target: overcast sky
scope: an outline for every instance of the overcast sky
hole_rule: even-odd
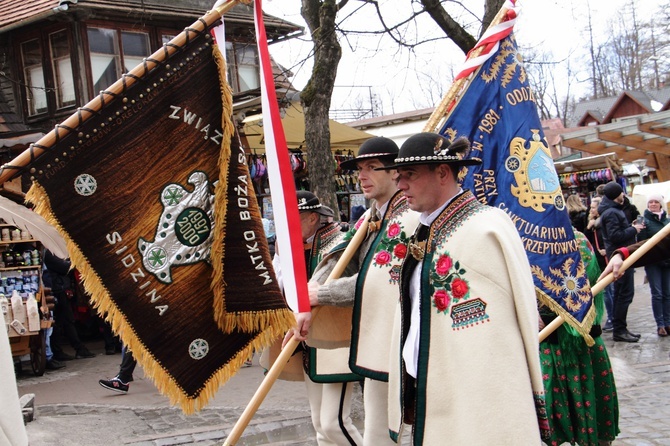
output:
[[[341,109],[368,106],[371,96],[381,105],[384,115],[433,106],[448,90],[455,71],[459,69],[466,56],[450,41],[442,40],[422,45],[412,53],[406,50],[398,50],[398,46],[388,38],[367,35],[341,40],[343,55],[339,66],[332,108]],[[521,11],[514,31],[520,47],[531,47],[551,51],[557,60],[578,56],[586,47],[583,30],[586,26],[587,1],[582,0],[519,0]],[[297,89],[303,88],[311,73],[311,61],[305,61],[312,47],[311,42],[295,39],[285,43],[272,45],[269,50],[276,61],[295,72],[294,83]],[[338,21],[345,30],[378,29],[379,25],[370,7],[360,10],[360,2],[350,0],[348,4],[338,15]],[[608,23],[628,0],[589,0],[597,41],[606,41],[609,27]],[[300,0],[264,0],[264,12],[307,27],[300,15]],[[410,0],[380,0],[381,9],[389,23],[409,15],[411,4]],[[471,34],[479,34],[476,17],[481,15],[482,1],[465,0],[473,12],[454,11],[459,22],[472,24]],[[665,0],[635,0],[638,20],[648,20]],[[424,38],[444,36],[429,17],[423,17],[416,28],[408,31]]]

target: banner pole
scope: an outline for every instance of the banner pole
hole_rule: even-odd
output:
[[[333,280],[340,278],[346,267],[357,250],[365,239],[368,232],[368,224],[370,219],[370,215],[366,215],[360,226],[358,231],[354,235],[343,252],[338,261],[329,275],[325,283],[328,283]]]
[[[428,120],[423,129],[424,132],[432,132],[436,131],[440,120],[444,118],[448,114],[450,105],[461,91],[465,91],[464,87],[469,83],[472,78],[471,74],[455,81],[441,101],[435,108]],[[496,15],[489,25],[488,29],[503,22],[509,10],[508,8],[502,7]],[[479,56],[483,51],[486,46],[481,46],[468,53],[466,60]]]
[[[351,320],[353,312],[353,307],[317,306],[312,309],[312,326],[308,335],[306,342],[310,347],[330,349],[340,347],[349,346],[351,335]],[[368,234],[369,215],[367,215],[359,227],[359,229],[351,239],[325,282],[328,283],[340,277]]]
[[[670,224],[665,226],[657,233],[643,244],[624,261],[620,270],[622,272],[626,270],[636,262],[654,246],[664,238],[670,236]],[[554,320],[543,328],[539,334],[539,342],[541,342],[554,331],[563,324],[564,320],[561,316],[557,316]],[[605,289],[604,288],[614,281],[613,273],[610,273],[595,284],[591,289],[593,297]]]
[[[88,119],[92,117],[108,103],[121,94],[129,87],[174,53],[191,39],[191,33],[198,34],[221,18],[225,12],[229,11],[240,0],[228,0],[227,2],[211,10],[150,56],[107,88],[61,123],[52,130],[7,164],[0,166],[0,185],[12,178],[61,139],[84,123]]]
[[[235,445],[265,398],[273,385],[288,362],[299,343],[299,341],[293,336],[287,343],[271,367],[266,376],[242,414],[234,426],[229,435],[222,445],[229,446]]]
[[[293,336],[287,343],[271,367],[266,376],[255,393],[223,444],[225,446],[230,446],[235,445],[265,398],[267,394],[290,359],[299,342]],[[340,277],[342,273],[367,234],[367,228],[370,216],[368,215],[364,219],[357,232],[347,246],[342,255],[328,277],[325,284]],[[340,307],[315,307],[313,311],[313,322],[319,308],[336,309]],[[328,318],[330,312],[324,311],[321,316]]]

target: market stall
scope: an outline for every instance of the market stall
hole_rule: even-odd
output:
[[[43,330],[50,327],[52,323],[49,308],[41,280],[42,263],[40,252],[40,242],[29,233],[14,225],[5,223],[0,219],[0,305],[9,339],[13,358],[18,358],[30,354],[30,363],[34,373],[38,376],[43,375],[46,367],[46,351],[45,338]]]
[[[557,171],[560,183],[564,196],[574,194],[578,194],[587,207],[591,197],[595,195],[595,191],[598,185],[614,180],[625,183],[626,180],[623,174],[623,167],[618,163],[616,154],[610,154],[600,155],[583,158],[578,158],[555,162],[554,165]],[[622,185],[625,190],[625,184]]]

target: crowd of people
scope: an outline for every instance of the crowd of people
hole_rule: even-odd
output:
[[[627,198],[621,185],[614,181],[600,186],[588,204],[573,194],[565,201],[591,285],[612,271],[616,280],[593,298],[596,315],[589,334],[589,342],[566,323],[538,344],[538,332],[557,315],[537,301],[531,267],[517,230],[503,210],[481,204],[459,181],[460,168],[480,162],[468,157],[469,142],[462,138],[452,142],[435,133],[418,133],[400,146],[384,136],[369,139],[343,168],[357,170],[360,188],[369,206],[352,209],[357,215],[345,224],[334,221],[335,213],[309,191],[297,191],[311,307],[327,306],[352,308],[350,344],[335,350],[308,346],[308,335],[313,321],[311,312],[296,314],[296,326],[286,335],[301,341],[297,354],[318,445],[384,445],[398,442],[407,426],[411,426],[412,444],[442,444],[446,435],[450,444],[571,444],[601,446],[610,444],[619,435],[619,411],[615,381],[602,334],[611,331],[613,341],[635,343],[641,336],[629,330],[626,316],[634,295],[633,268],[621,272],[621,264],[641,243],[669,224],[664,196],[649,195],[646,208],[641,215]],[[78,337],[70,302],[74,284],[69,262],[46,252],[44,260],[44,283],[56,297],[54,334],[47,335],[47,369],[63,368],[67,360],[94,357]],[[645,267],[652,298],[651,308],[660,338],[670,335],[670,244],[668,236],[633,267]],[[100,386],[119,393],[128,392],[136,364],[131,351],[124,348],[120,370],[112,379],[100,379]],[[354,382],[361,382],[365,415],[363,433],[356,429],[350,414]],[[366,234],[339,278],[330,278],[344,251],[360,230]],[[264,219],[264,230],[272,246],[277,236],[271,220]],[[110,331],[103,330],[109,355],[118,349]],[[278,254],[273,251],[275,274],[281,278]],[[63,351],[63,337],[73,349],[73,356]]]
[[[601,278],[601,272],[615,270],[616,281],[592,298],[596,316],[588,336],[590,343],[566,323],[538,345],[536,333],[557,315],[536,301],[531,270],[517,231],[505,214],[479,203],[470,192],[459,187],[459,168],[478,162],[467,157],[469,142],[460,139],[451,143],[437,134],[421,133],[409,138],[399,149],[390,139],[378,137],[365,142],[350,167],[358,169],[361,189],[370,206],[336,247],[318,253],[321,261],[309,264],[311,275],[309,286],[311,307],[326,306],[352,307],[353,314],[347,362],[348,370],[360,377],[365,414],[363,438],[349,421],[350,393],[341,389],[329,399],[308,389],[315,385],[306,367],[304,375],[318,444],[390,444],[399,440],[405,427],[411,426],[412,444],[441,444],[447,436],[452,444],[548,444],[609,445],[619,434],[619,411],[615,379],[602,335],[610,331],[615,342],[637,342],[641,335],[628,331],[627,312],[633,297],[632,268],[619,274],[620,259],[668,223],[663,196],[649,196],[647,208],[641,216],[616,181],[601,185],[589,204],[571,195],[566,204],[591,285]],[[648,257],[645,268],[652,293],[652,306],[660,337],[670,333],[668,322],[668,252],[663,243]],[[366,231],[365,239],[338,279],[326,281],[355,232]],[[311,313],[299,313],[296,327],[288,335],[305,342],[312,322]],[[308,247],[321,228],[302,234]],[[335,405],[347,409],[325,418]],[[350,375],[340,385],[349,385]]]

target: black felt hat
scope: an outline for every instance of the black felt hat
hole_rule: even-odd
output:
[[[320,201],[316,195],[309,191],[299,190],[297,192],[298,208],[299,212],[315,212],[321,215],[328,217],[334,217],[334,213],[331,209],[324,206],[320,203]]]
[[[441,135],[434,133],[424,132],[412,136],[403,143],[393,165],[387,166],[377,170],[387,170],[410,165],[439,164],[457,164],[461,166],[482,164],[482,160],[475,158],[467,158],[470,151],[470,144],[467,138],[464,137],[458,138],[452,143]]]
[[[399,150],[397,144],[391,139],[384,137],[374,137],[365,141],[359,148],[358,156],[352,159],[340,163],[340,168],[347,170],[352,170],[357,168],[357,162],[369,159],[385,159],[392,161],[397,157]]]

